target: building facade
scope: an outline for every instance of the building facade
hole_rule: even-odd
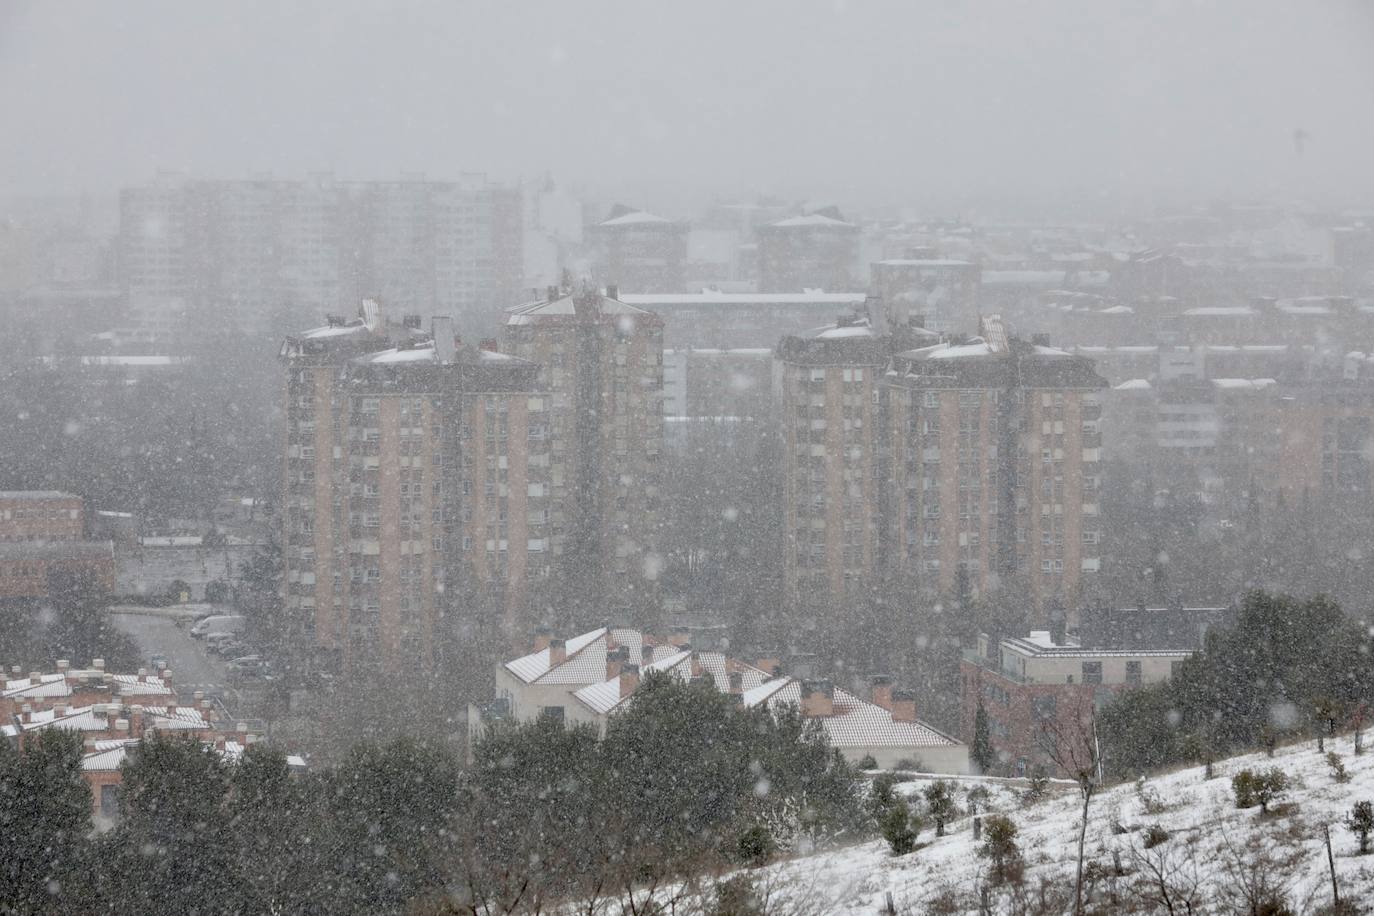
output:
[[[496,702],[483,711],[470,706],[468,719],[471,739],[479,739],[487,717],[493,714],[523,722],[545,718],[569,724],[590,724],[604,735],[609,720],[630,706],[642,679],[653,672],[685,683],[701,681],[738,697],[741,706],[770,709],[793,705],[806,717],[820,722],[832,746],[854,765],[871,756],[880,769],[914,765],[933,773],[963,774],[969,771],[968,746],[919,720],[914,699],[885,678],[875,678],[868,698],[859,697],[825,680],[803,679],[779,673],[777,659],[740,660],[720,651],[693,649],[682,629],[666,639],[631,628],[603,627],[566,639],[538,636],[531,652],[496,667]]]
[[[840,218],[838,214],[833,211],[788,218],[757,228],[759,272],[758,288],[761,293],[796,292],[813,289],[843,292],[861,288],[855,278],[858,263],[859,227]]]
[[[878,563],[878,380],[891,355],[891,338],[877,334],[865,318],[849,318],[804,336],[784,336],[776,352],[779,376],[784,492],[784,598],[792,607],[817,603],[832,605],[854,596],[859,588],[870,583]]]
[[[435,319],[432,334],[421,333],[416,319],[401,326],[384,324],[375,303],[367,302],[361,318],[332,324],[288,338],[282,349],[286,380],[288,430],[283,528],[286,608],[302,640],[321,649],[331,662],[391,665],[432,662],[437,638],[470,631],[512,630],[524,607],[530,583],[547,575],[550,479],[545,395],[538,389],[538,366],[522,359],[457,342],[449,319]]]
[[[979,337],[915,348],[895,354],[879,382],[883,467],[878,469],[884,569],[930,592],[964,591],[972,597],[1013,589],[1029,597],[1043,619],[1051,606],[1076,607],[1085,583],[1100,568],[1100,405],[1097,392],[1104,384],[1087,360],[1048,346],[1009,337],[995,315],[982,320]]]
[[[550,553],[564,583],[573,587],[566,600],[586,604],[589,611],[603,615],[607,603],[626,611],[655,600],[658,562],[654,553],[659,522],[660,455],[663,444],[663,323],[657,315],[620,301],[613,286],[603,295],[595,290],[568,294],[551,287],[545,299],[510,309],[504,327],[504,347],[515,356],[539,366],[539,383],[548,393],[548,476]]]
[[[189,315],[215,326],[259,332],[366,297],[377,297],[398,311],[448,315],[473,321],[493,302],[514,302],[523,284],[523,209],[520,189],[501,188],[476,175],[454,182],[424,181],[340,182],[324,175],[302,180],[195,181],[169,177],[121,191],[118,246],[121,282],[134,326],[163,335],[175,332]]]
[[[606,220],[589,227],[588,236],[594,251],[594,282],[602,286],[615,285],[628,293],[647,294],[683,293],[688,255],[689,224],[617,205]]]

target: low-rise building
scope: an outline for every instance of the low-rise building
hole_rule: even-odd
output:
[[[976,649],[966,650],[961,665],[961,734],[965,741],[973,741],[978,707],[983,709],[999,768],[1021,777],[1042,768],[1049,775],[1061,775],[1048,746],[1058,736],[1075,736],[1088,726],[1093,708],[1118,692],[1171,679],[1178,665],[1196,651],[1208,626],[1223,618],[1226,608],[1139,608],[1131,609],[1085,609],[1080,633],[1073,635],[1037,629],[1022,637],[996,637],[980,633]]]
[[[685,682],[703,679],[720,691],[738,696],[743,706],[776,709],[790,703],[822,724],[832,745],[854,764],[869,756],[882,768],[913,764],[931,772],[960,774],[968,771],[968,746],[918,720],[912,695],[893,689],[888,679],[876,678],[870,698],[861,698],[825,680],[800,678],[780,673],[777,659],[760,659],[750,664],[719,651],[693,649],[682,629],[666,640],[629,628],[603,627],[566,640],[540,636],[531,653],[496,667],[497,703],[504,715],[521,722],[542,718],[592,725],[603,734],[611,718],[631,705],[642,679],[654,671]],[[469,710],[470,738],[480,737],[484,719],[476,708]]]

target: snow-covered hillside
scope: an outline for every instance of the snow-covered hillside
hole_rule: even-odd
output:
[[[1134,783],[1103,790],[1092,800],[1086,848],[1095,912],[1170,912],[1162,901],[1153,907],[1144,902],[1159,894],[1162,875],[1178,912],[1187,912],[1180,898],[1193,897],[1193,912],[1232,911],[1226,899],[1256,892],[1263,883],[1280,891],[1296,912],[1313,912],[1331,903],[1332,887],[1322,827],[1329,826],[1341,897],[1353,901],[1374,901],[1374,856],[1357,856],[1358,840],[1342,823],[1355,801],[1374,800],[1374,751],[1354,757],[1350,736],[1326,742],[1339,754],[1351,778],[1339,783],[1314,741],[1278,749],[1271,760],[1260,752],[1217,762],[1211,781],[1196,767],[1148,779],[1142,792]],[[873,914],[883,909],[889,894],[899,913],[977,912],[989,864],[978,856],[969,818],[961,818],[939,839],[931,826],[922,831],[917,852],[894,858],[881,840],[779,863],[756,875],[774,900],[787,897],[809,912]],[[1020,893],[1032,912],[1071,912],[1081,798],[1073,786],[1054,785],[1048,797],[1024,807],[1012,786],[990,782],[990,808],[1014,819],[1026,870]],[[1230,778],[1243,769],[1259,770],[1280,767],[1293,783],[1287,797],[1266,816],[1258,808],[1236,809]],[[989,902],[995,911],[1016,910],[1008,888],[990,890]],[[1145,830],[1153,824],[1169,832],[1167,841],[1145,850]],[[901,786],[908,795],[920,792],[924,780]],[[971,781],[960,780],[958,794],[962,803]]]

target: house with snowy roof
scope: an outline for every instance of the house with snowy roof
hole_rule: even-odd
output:
[[[602,627],[566,640],[539,635],[531,652],[496,667],[496,702],[485,712],[469,709],[470,739],[479,738],[485,722],[494,713],[523,723],[544,717],[568,724],[585,723],[604,733],[610,718],[633,705],[635,692],[644,678],[655,672],[686,682],[704,682],[737,697],[743,706],[779,709],[790,704],[823,725],[832,746],[853,763],[871,756],[880,767],[890,768],[909,760],[931,772],[960,774],[968,771],[968,746],[918,720],[913,696],[893,689],[888,679],[876,678],[867,700],[826,680],[804,679],[782,673],[778,659],[766,658],[749,663],[719,651],[694,649],[681,629],[665,640],[632,628]]]

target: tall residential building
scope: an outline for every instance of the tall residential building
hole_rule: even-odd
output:
[[[654,554],[659,516],[659,460],[663,436],[663,323],[657,315],[620,301],[613,286],[603,295],[595,290],[567,294],[551,288],[545,300],[510,308],[504,329],[506,349],[512,354],[540,365],[540,383],[549,393],[551,548],[572,612],[603,614],[608,606],[634,611],[654,601],[658,561]]]
[[[684,273],[688,255],[689,225],[650,213],[616,205],[606,220],[590,227],[588,234],[594,248],[596,272],[593,279],[600,284],[614,284],[628,293],[655,294],[684,292]]]
[[[881,301],[890,327],[894,329],[915,325],[936,330],[953,330],[960,327],[967,327],[977,314],[980,267],[968,261],[930,258],[904,258],[875,261],[870,267],[872,292]]]
[[[858,587],[871,581],[878,559],[878,480],[877,382],[891,355],[891,339],[875,332],[864,318],[851,318],[806,334],[783,337],[776,352],[780,375],[782,429],[784,453],[784,570],[785,600],[794,607],[816,602],[833,604],[853,595]]]
[[[121,285],[130,302],[131,322],[162,334],[173,333],[188,314],[220,326],[257,332],[365,297],[376,297],[397,311],[427,314],[440,313],[474,321],[492,302],[512,302],[523,285],[523,216],[520,190],[497,187],[478,175],[455,182],[408,180],[384,182],[341,182],[330,178],[205,181],[168,178],[122,191],[119,241]]]
[[[931,594],[962,590],[974,597],[1020,586],[1042,616],[1053,606],[1076,607],[1084,575],[1098,570],[1099,410],[1096,390],[1104,385],[1088,360],[1039,344],[1008,338],[999,320],[983,320],[983,336],[949,343],[914,325],[893,335],[882,335],[863,318],[848,319],[808,335],[785,337],[778,348],[785,458],[784,593],[792,607],[841,602],[856,597],[858,588],[887,577]]]
[[[885,568],[930,591],[966,590],[974,596],[1018,589],[1044,617],[1054,605],[1075,609],[1085,580],[1100,568],[1099,390],[1105,385],[1088,360],[1045,345],[1008,337],[997,316],[981,321],[980,336],[897,352],[880,381],[881,431],[884,437],[881,506]]]
[[[814,289],[842,292],[862,287],[855,278],[858,261],[859,227],[840,218],[838,211],[826,211],[786,219],[760,227],[757,231],[759,267],[759,292],[792,292]]]
[[[537,386],[538,367],[526,360],[457,342],[450,318],[435,318],[432,335],[421,334],[417,317],[400,326],[383,323],[376,302],[366,301],[360,319],[332,319],[329,325],[288,337],[281,351],[286,370],[288,434],[283,528],[286,608],[301,638],[344,666],[377,663],[386,667],[430,662],[443,636],[512,631],[527,603],[530,584],[548,574],[549,482],[546,399]]]

